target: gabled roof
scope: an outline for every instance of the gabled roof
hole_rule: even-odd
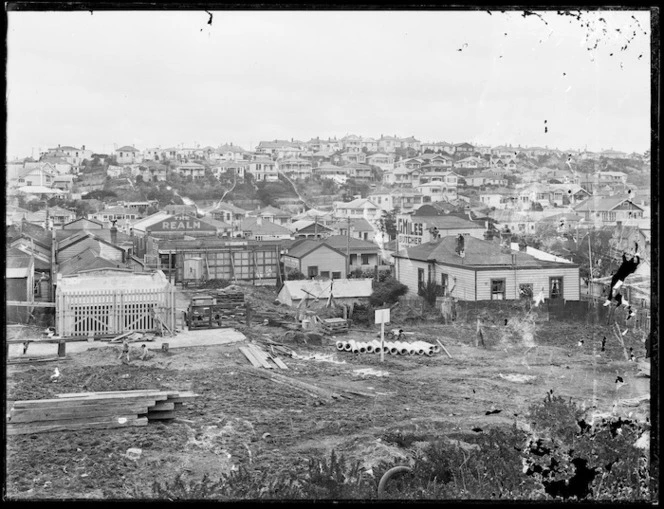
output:
[[[63,228],[67,228],[65,227],[79,223],[83,224],[86,223],[93,223],[102,227],[103,229],[103,223],[99,221],[92,219],[80,217],[78,218],[73,220],[63,225]]]
[[[299,259],[309,254],[314,251],[322,248],[323,249],[331,250],[345,258],[345,253],[319,240],[311,240],[307,239],[299,243],[292,245],[286,256]]]
[[[276,217],[285,217],[289,218],[293,216],[289,213],[273,206],[267,206],[263,208],[256,211],[256,215],[273,215]]]
[[[421,261],[435,261],[436,263],[466,267],[470,269],[513,266],[513,258],[517,268],[563,268],[578,267],[578,265],[540,260],[530,255],[509,249],[504,249],[496,242],[480,240],[470,236],[464,236],[464,251],[465,257],[461,258],[456,252],[457,236],[447,236],[441,239],[404,250],[393,256],[400,258],[408,258]]]
[[[364,218],[350,218],[350,226],[351,230],[358,232],[367,232],[374,231],[375,228]],[[339,220],[333,224],[333,228],[339,229],[348,227],[348,220]]]
[[[413,220],[417,219],[421,223],[426,223],[428,227],[435,227],[440,230],[451,229],[485,229],[485,225],[480,223],[473,222],[469,220],[450,214],[438,216],[414,216]]]
[[[114,150],[117,152],[121,152],[119,151],[126,152],[139,152],[137,149],[131,146],[124,146]]]
[[[240,230],[247,232],[250,232],[254,235],[291,235],[291,231],[285,227],[274,223],[268,220],[264,219],[260,225],[257,223],[258,217],[249,217],[243,219],[240,224]]]
[[[351,237],[350,239],[345,235],[333,235],[323,240],[324,243],[340,251],[345,251],[347,244],[350,250],[354,251],[377,252],[380,248],[372,242],[367,241]]]
[[[364,198],[359,198],[348,202],[344,202],[338,203],[337,208],[340,209],[373,208],[378,209],[378,206],[368,199]]]
[[[372,279],[336,279],[334,280],[321,281],[315,280],[295,280],[285,281],[282,290],[285,288],[288,292],[292,300],[313,299],[310,295],[315,295],[319,300],[327,300],[332,292],[333,298],[368,298],[373,292],[372,283]]]
[[[611,211],[625,202],[629,201],[628,197],[624,196],[616,196],[604,197],[592,196],[573,208],[578,212],[584,212],[588,211],[593,212],[600,212]],[[642,210],[642,208],[632,204],[637,210]]]
[[[60,263],[57,271],[64,276],[65,275],[73,274],[83,270],[106,268],[115,268],[119,266],[119,263],[103,258],[90,247],[82,252]]]

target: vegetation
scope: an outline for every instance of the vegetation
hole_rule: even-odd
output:
[[[399,297],[406,295],[408,291],[408,287],[392,277],[390,276],[383,281],[376,284],[369,300],[370,305],[373,306],[390,305],[398,302]]]
[[[468,438],[464,447],[441,436],[432,437],[388,432],[382,437],[385,442],[401,447],[412,456],[411,472],[393,478],[380,496],[377,491],[378,482],[389,469],[402,464],[404,460],[383,461],[373,467],[373,476],[362,469],[359,462],[350,463],[333,451],[327,459],[311,458],[287,472],[252,471],[243,467],[222,476],[216,482],[205,476],[200,480],[185,481],[182,473],[166,483],[154,482],[148,497],[172,500],[191,499],[231,500],[236,499],[362,499],[443,500],[462,499],[471,500],[614,501],[631,502],[657,500],[657,483],[652,483],[647,453],[633,445],[649,426],[640,423],[613,417],[595,423],[585,422],[585,412],[570,401],[549,391],[542,402],[532,405],[526,417],[531,426],[525,431],[514,425],[510,428],[494,429]],[[412,448],[414,441],[428,441],[424,448]],[[147,495],[135,487],[134,495],[140,497]]]

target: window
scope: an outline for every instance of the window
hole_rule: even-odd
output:
[[[563,281],[562,277],[550,277],[550,292],[549,290],[550,299],[554,300],[555,299],[563,299]]]
[[[357,264],[357,254],[351,254],[350,257],[350,262],[349,260],[350,265],[354,265]]]
[[[310,278],[317,277],[318,275],[318,267],[316,266],[308,266],[308,277]]]
[[[341,272],[332,272],[332,279],[341,279]]]
[[[505,300],[505,279],[491,279],[491,300]]]
[[[418,290],[421,290],[425,285],[424,273],[424,269],[422,268],[418,268]]]
[[[323,271],[320,273],[321,277],[329,279],[330,275],[330,272],[328,271]]]
[[[448,289],[448,274],[441,274],[441,286],[442,294],[444,297],[447,293]]]
[[[361,261],[362,265],[367,265],[370,263],[369,258],[370,255],[366,254],[362,254],[361,257]]]

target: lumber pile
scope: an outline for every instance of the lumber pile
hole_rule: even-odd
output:
[[[190,392],[151,390],[131,390],[123,391],[94,392],[59,394],[57,398],[50,399],[15,401],[8,413],[6,430],[8,435],[29,434],[54,431],[89,429],[109,429],[134,426],[146,426],[150,421],[174,419],[176,411],[187,401],[199,395]]]
[[[260,368],[273,369],[275,365],[281,369],[288,369],[287,365],[278,357],[275,355],[271,355],[258,346],[253,344],[251,344],[245,347],[239,347],[240,352],[248,359],[252,366]],[[270,363],[271,360],[274,364],[274,365]]]
[[[330,335],[334,335],[344,333],[348,333],[350,326],[348,319],[338,318],[334,318],[322,319],[316,316],[316,322],[320,327],[323,333]]]

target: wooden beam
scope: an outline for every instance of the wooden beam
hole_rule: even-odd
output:
[[[7,306],[30,307],[56,308],[56,304],[53,302],[41,302],[33,301],[35,302],[19,301],[7,301],[6,304]]]

